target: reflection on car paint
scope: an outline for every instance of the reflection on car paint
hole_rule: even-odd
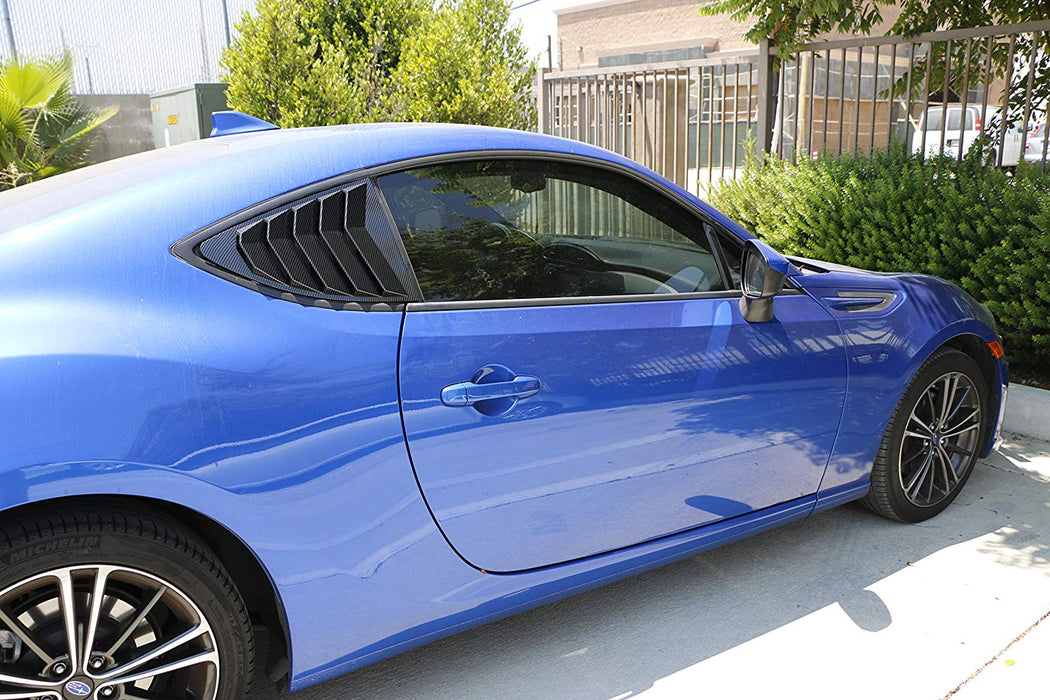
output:
[[[0,508],[90,493],[154,499],[198,512],[246,543],[276,586],[292,643],[291,688],[299,688],[434,639],[764,530],[863,494],[879,438],[908,377],[932,350],[958,334],[996,340],[991,316],[956,289],[931,278],[838,271],[795,277],[798,292],[776,299],[775,310],[799,309],[808,324],[792,332],[774,323],[744,325],[733,297],[667,301],[632,310],[630,303],[481,313],[450,342],[456,312],[339,311],[268,297],[195,268],[169,254],[171,243],[260,202],[350,172],[418,156],[489,149],[601,158],[664,187],[733,236],[750,236],[723,215],[636,164],[582,144],[527,133],[448,126],[420,127],[270,131],[166,149],[71,174],[60,189],[49,182],[0,195],[0,326],[0,409],[7,438],[0,445]],[[480,416],[442,405],[430,387],[463,380],[491,361],[546,381],[545,388],[500,419],[497,440],[520,451],[521,458],[471,452]],[[908,300],[885,316],[835,315],[815,300],[857,286],[901,292]],[[469,521],[507,509],[530,509],[508,518],[534,543],[485,542],[501,533]],[[511,566],[543,565],[520,574],[485,574],[460,554]],[[402,424],[401,400],[409,433],[436,448],[412,448],[415,474]],[[417,472],[439,519],[461,523],[441,532],[417,483]],[[565,338],[541,346],[552,321],[566,324]],[[494,356],[482,358],[464,342],[481,338]],[[549,494],[535,488],[538,474],[551,474]],[[582,512],[600,525],[580,533]],[[575,439],[560,433],[568,424],[585,432]],[[605,490],[607,498],[582,497],[587,490]],[[659,322],[659,340],[642,337]],[[400,387],[397,359],[404,328]],[[585,431],[613,429],[599,439]]]

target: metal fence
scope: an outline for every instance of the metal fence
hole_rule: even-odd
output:
[[[236,37],[236,26],[245,12],[254,12],[255,0],[9,0],[0,0],[0,60],[8,59],[15,53],[23,57],[51,57],[69,50],[74,62],[74,90],[81,94],[128,94],[147,93],[198,82],[216,82],[219,76],[219,58],[228,41],[227,30]]]
[[[694,192],[703,193],[722,178],[737,176],[750,153],[771,153],[788,160],[858,152],[868,154],[897,140],[913,151],[962,157],[983,136],[997,165],[1013,166],[1036,146],[1046,161],[1047,138],[1031,138],[1048,130],[1050,87],[1050,20],[1006,26],[928,33],[908,38],[893,36],[856,38],[808,44],[779,62],[773,44],[764,40],[755,52],[731,57],[541,73],[539,89],[539,127],[542,132],[567,137],[604,147],[637,161]]]
[[[817,157],[821,154],[870,153],[896,140],[915,152],[961,158],[983,137],[997,166],[1013,166],[1029,152],[1029,134],[1045,132],[1050,81],[1047,52],[1050,47],[1050,20],[1013,25],[937,32],[908,37],[885,36],[808,44],[782,64],[779,74],[775,126],[770,137],[770,149],[783,158]],[[1045,161],[1047,140],[1041,138],[1037,143]]]
[[[598,145],[633,159],[694,191],[702,191],[712,182],[733,173],[744,164],[749,135],[753,135],[770,107],[768,99],[762,100],[761,86],[768,83],[769,64],[756,53],[724,59],[695,59],[622,68],[550,72],[541,76],[538,108],[541,131]]]

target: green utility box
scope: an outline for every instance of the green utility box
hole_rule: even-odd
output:
[[[226,93],[227,83],[199,83],[193,85],[150,94],[154,144],[156,148],[174,145],[208,137],[212,129],[212,113],[227,109]]]

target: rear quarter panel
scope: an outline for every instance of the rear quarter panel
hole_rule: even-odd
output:
[[[210,275],[176,259],[147,232],[107,225],[112,209],[51,221],[0,236],[0,473],[0,509],[72,495],[122,495],[146,497],[181,504],[212,518],[245,541],[275,582],[289,622],[294,677],[308,675],[359,648],[402,632],[430,614],[430,600],[416,592],[418,566],[429,571],[430,582],[452,588],[474,573],[447,548],[421,500],[407,458],[399,415],[395,369],[401,314],[342,312],[306,307],[261,295]],[[154,217],[158,227],[179,226]]]

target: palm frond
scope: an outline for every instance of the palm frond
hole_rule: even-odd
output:
[[[116,107],[94,110],[79,104],[71,95],[72,61],[68,53],[58,58],[40,61],[12,60],[0,66],[0,188],[12,187],[73,169],[84,164],[91,141],[90,134],[118,111]]]
[[[71,72],[69,64],[65,60],[36,62],[14,59],[3,66],[0,76],[0,89],[6,91],[17,100],[23,109],[36,110],[44,109],[53,98],[71,79]]]
[[[111,107],[101,110],[91,110],[80,105],[76,105],[68,111],[48,118],[39,131],[39,141],[47,158],[71,164],[80,164],[91,145],[90,139],[86,138],[91,132],[118,112],[118,107]]]
[[[26,138],[30,132],[31,124],[28,112],[22,108],[18,101],[7,90],[0,86],[0,141],[19,140]]]

